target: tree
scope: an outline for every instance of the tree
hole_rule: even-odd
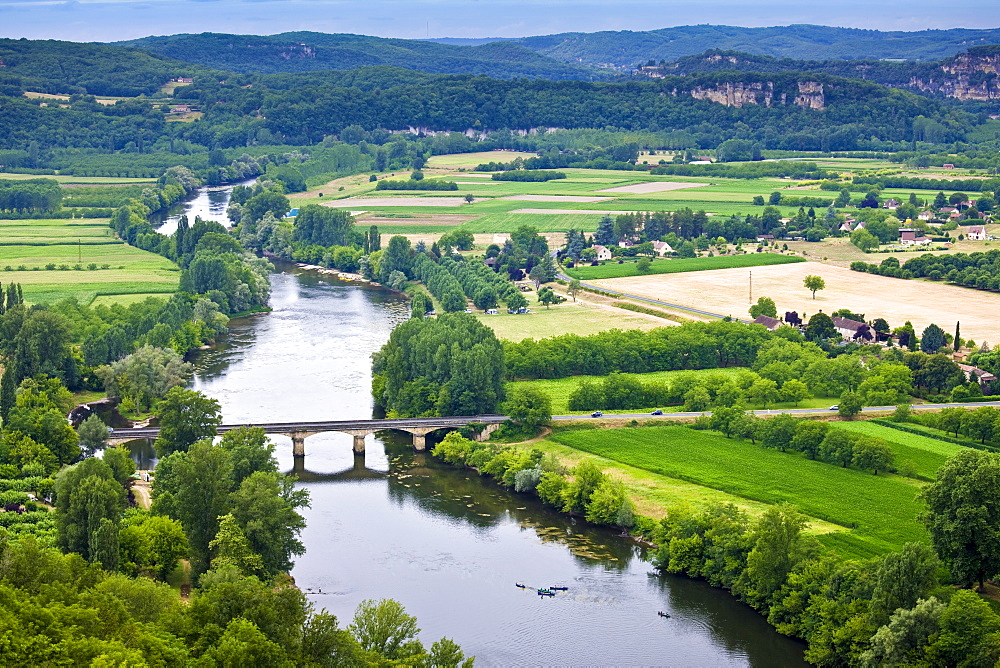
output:
[[[566,299],[557,294],[549,287],[543,287],[538,291],[537,295],[539,303],[542,303],[547,309],[552,304],[557,304],[565,301]]]
[[[781,400],[793,402],[797,407],[802,400],[811,396],[808,386],[803,382],[796,378],[792,378],[783,383],[780,389]]]
[[[890,446],[880,439],[862,438],[854,442],[852,463],[861,470],[872,470],[876,476],[879,470],[888,470],[892,467],[894,460],[894,454]]]
[[[154,444],[158,455],[162,458],[175,451],[187,451],[192,444],[201,439],[215,437],[216,428],[221,422],[220,403],[199,392],[178,387],[169,390],[157,409],[160,419],[160,433]]]
[[[853,439],[851,433],[841,429],[829,429],[820,445],[820,454],[824,460],[833,463],[840,463],[844,468],[853,460]]]
[[[592,494],[605,478],[605,475],[592,460],[584,460],[575,466],[571,472],[573,479],[567,486],[563,492],[563,511],[571,513],[585,513]]]
[[[782,586],[794,566],[801,557],[801,531],[806,525],[805,518],[791,507],[783,504],[769,507],[760,518],[752,532],[753,546],[747,555],[747,565],[738,588],[743,591],[750,601],[759,605],[766,605]]]
[[[635,508],[628,496],[624,483],[619,480],[604,478],[592,493],[586,512],[586,519],[591,522],[616,526],[626,529],[631,527],[634,523]]]
[[[272,578],[280,573],[290,571],[292,567],[292,555],[302,555],[306,549],[298,537],[305,525],[305,520],[296,510],[309,505],[309,490],[295,490],[293,479],[275,472],[257,471],[244,480],[230,498],[231,512],[242,529],[252,550],[261,557],[265,574]]]
[[[145,410],[155,401],[163,398],[171,388],[185,385],[192,372],[193,366],[187,362],[174,350],[157,348],[146,344],[135,352],[109,365],[99,367],[95,372],[103,382],[108,396],[117,399],[129,399],[138,410]]]
[[[825,422],[819,422],[808,420],[803,420],[798,423],[791,445],[792,449],[807,455],[811,459],[816,459],[823,443],[829,427]]]
[[[86,456],[92,456],[95,451],[104,447],[108,437],[108,428],[96,413],[91,415],[78,426],[77,430],[77,434],[79,438],[79,444],[83,450]]]
[[[842,418],[850,419],[861,412],[863,406],[860,395],[855,392],[848,391],[843,393],[840,397],[838,408],[838,413]]]
[[[933,322],[923,330],[920,341],[920,348],[924,353],[931,354],[937,353],[945,344],[945,336],[943,330],[935,324]]]
[[[868,230],[863,228],[851,233],[850,237],[851,243],[864,252],[868,252],[873,250],[877,250],[880,244],[880,239]]]
[[[757,425],[759,442],[763,447],[777,449],[784,451],[791,446],[797,429],[798,421],[790,415],[786,414],[762,420]]]
[[[203,572],[210,566],[211,556],[209,544],[218,532],[219,518],[229,512],[230,502],[230,492],[233,488],[232,465],[228,452],[206,440],[194,443],[187,452],[175,451],[159,461],[153,489],[154,502],[152,511],[165,513],[181,522],[190,542],[192,571],[197,575]]]
[[[103,520],[117,521],[124,507],[125,497],[123,488],[114,480],[111,468],[101,460],[91,458],[63,470],[56,479],[55,491],[57,512],[56,516],[57,542],[64,551],[77,553],[88,560],[93,561],[92,548],[102,543],[100,551],[107,550],[110,530],[105,528],[101,536],[96,535]]]
[[[938,472],[936,480],[925,488],[921,495],[927,504],[927,513],[922,517],[931,534],[931,540],[937,554],[949,567],[954,578],[965,584],[978,583],[981,590],[986,578],[1000,572],[1000,455],[969,449],[952,456]]]
[[[260,555],[254,552],[245,534],[232,514],[232,512],[219,519],[219,529],[214,539],[209,543],[209,547],[213,554],[212,568],[217,570],[230,566],[237,568],[242,574],[266,579],[268,574]]]
[[[893,613],[900,609],[908,609],[917,604],[918,600],[927,597],[937,583],[936,573],[939,563],[931,548],[924,543],[906,543],[900,552],[887,554],[882,560],[876,573],[874,590],[872,595],[871,614],[874,625],[880,626],[888,622]]]
[[[837,335],[837,331],[830,316],[821,312],[811,316],[806,327],[805,337],[811,341],[819,341],[831,338]]]
[[[535,427],[548,424],[551,420],[551,401],[547,393],[528,387],[521,387],[511,391],[506,402],[502,405],[502,409],[511,421],[516,423]]]
[[[752,318],[756,318],[761,315],[765,315],[773,318],[777,318],[777,310],[775,302],[771,299],[767,297],[760,297],[756,304],[750,306],[749,313]]]
[[[464,200],[468,203],[471,204],[474,200],[474,195],[470,194],[472,193],[468,193],[464,196]]]
[[[614,226],[614,222],[610,215],[604,215],[601,219],[593,238],[595,244],[607,246],[615,243]]]
[[[229,453],[232,465],[233,485],[238,486],[255,471],[275,472],[279,469],[273,455],[275,447],[262,428],[256,427],[245,426],[225,432],[218,445]]]
[[[636,267],[637,271],[641,274],[645,274],[650,272],[651,268],[651,262],[649,258],[644,258],[637,259]]]
[[[939,620],[941,630],[926,649],[926,656],[931,659],[930,665],[959,666],[994,666],[1000,656],[1000,618],[992,611],[988,602],[970,591],[960,591],[955,593],[946,609],[941,614]]]
[[[582,289],[580,280],[575,278],[570,280],[567,290],[568,294],[572,297],[574,302],[576,301],[576,294]]]
[[[357,606],[352,624],[348,628],[364,650],[390,660],[400,660],[423,653],[423,646],[417,638],[419,631],[416,618],[407,614],[401,604],[391,599],[384,599],[380,601],[366,600]]]
[[[935,597],[919,600],[913,608],[901,608],[892,614],[887,624],[878,629],[870,641],[870,648],[861,654],[862,666],[891,666],[920,665],[926,660],[929,641],[938,635],[941,615],[946,607]]]
[[[393,271],[399,271],[410,278],[411,254],[410,241],[405,237],[397,235],[390,238],[388,246],[382,253],[379,265],[377,279],[379,283],[388,284],[389,278]]]
[[[814,299],[817,291],[825,289],[825,282],[822,277],[814,275],[807,275],[804,279],[803,283],[806,288],[811,291]]]

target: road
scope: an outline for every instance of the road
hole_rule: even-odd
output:
[[[220,425],[217,429],[218,435],[245,426],[261,427],[268,433],[290,434],[294,432],[312,432],[397,429],[428,427],[460,427],[473,422],[488,424],[498,424],[508,419],[503,415],[480,415],[476,416],[455,416],[427,418],[341,421],[325,421]],[[587,415],[565,415],[553,416],[553,421],[580,420],[652,419],[689,418],[711,415],[711,411],[698,412],[676,412],[655,416],[648,413],[605,413],[599,418],[591,418]],[[835,410],[817,408],[796,408],[788,409],[751,410],[754,415],[763,416],[782,414],[801,415],[837,415]],[[148,428],[116,429],[109,433],[109,438],[122,439],[157,438],[160,429]],[[1000,401],[987,402],[972,402],[941,404],[922,404],[910,406],[912,410],[938,410],[949,407],[975,408],[985,406],[1000,407]],[[892,412],[896,406],[863,407],[862,413]]]
[[[590,418],[594,419],[651,418],[687,418],[711,415],[711,411],[702,412],[687,412],[665,413],[656,417],[648,413],[620,413],[612,414],[604,413],[601,418]],[[837,411],[827,408],[797,408],[793,409],[771,409],[749,411],[755,415],[764,416],[781,414],[804,415],[836,415]],[[926,410],[953,407],[975,408],[985,406],[1000,407],[1000,401],[994,402],[975,402],[940,404],[927,404],[911,405],[911,410]],[[862,407],[862,413],[890,412],[895,410],[896,406]],[[553,416],[552,420],[570,420],[587,418],[587,415],[565,415],[561,416]]]

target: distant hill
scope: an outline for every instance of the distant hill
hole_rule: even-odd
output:
[[[523,38],[515,41],[536,52],[564,62],[625,69],[653,60],[671,60],[713,49],[731,50],[753,54],[809,60],[854,59],[901,59],[919,61],[940,60],[954,55],[971,46],[1000,43],[1000,28],[931,30],[912,32],[867,30],[810,25],[798,25],[758,28],[700,25],[674,27],[642,32],[625,32],[567,33]]]
[[[609,72],[577,64],[568,64],[540,54],[513,41],[500,41],[471,45],[452,45],[423,40],[390,39],[350,34],[330,34],[311,32],[291,32],[268,36],[238,35],[210,33],[150,37],[115,43],[211,68],[242,73],[285,73],[330,70],[346,70],[368,66],[391,66],[432,73],[487,75],[496,78],[540,78],[554,80],[597,80],[612,77]]]
[[[777,58],[734,51],[712,50],[693,56],[684,56],[674,61],[639,67],[636,73],[653,78],[676,76],[688,76],[709,72],[742,72],[765,73],[790,72],[813,72],[866,80],[896,88],[904,88],[927,94],[966,100],[990,101],[1000,99],[1000,45],[970,47],[967,52],[935,62],[896,62],[873,60],[797,60],[789,58]]]
[[[203,69],[160,56],[131,48],[50,40],[0,39],[0,93],[18,95],[24,90],[51,93],[86,93],[105,96],[132,96],[155,93],[167,80],[181,76],[189,77]]]

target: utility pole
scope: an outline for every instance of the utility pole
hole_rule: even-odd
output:
[[[753,303],[752,296],[752,271],[753,270],[749,271],[749,293],[748,295],[749,299],[749,303],[752,304]]]
[[[78,238],[78,263],[82,262],[82,242],[80,238]]]

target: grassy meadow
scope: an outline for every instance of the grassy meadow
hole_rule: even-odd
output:
[[[514,341],[530,338],[539,339],[570,333],[586,336],[613,329],[651,329],[675,324],[668,320],[644,315],[617,308],[605,307],[570,301],[547,308],[537,303],[534,293],[525,293],[531,312],[527,314],[511,315],[501,308],[499,315],[487,315],[481,311],[473,312],[479,320],[494,330],[498,338]]]
[[[905,542],[927,540],[926,531],[917,519],[923,505],[916,498],[921,486],[914,480],[886,474],[877,475],[808,459],[800,455],[765,449],[746,441],[728,439],[717,433],[673,426],[608,430],[596,429],[557,432],[547,437],[549,441],[637,468],[662,477],[666,481],[678,480],[764,504],[791,503],[805,514],[850,530],[822,535],[819,539],[846,557],[865,558],[899,549]]]
[[[105,220],[58,219],[54,220],[0,220],[0,283],[16,282],[22,286],[25,300],[30,303],[49,303],[71,297],[89,305],[96,297],[103,297],[103,303],[122,301],[129,303],[153,295],[168,295],[176,290],[180,276],[180,269],[166,258],[128,245],[115,238]]]
[[[627,260],[621,264],[613,260],[597,266],[581,265],[565,270],[570,276],[584,280],[595,280],[654,274],[665,274],[707,270],[754,267],[802,262],[804,258],[773,253],[756,253],[741,255],[720,255],[712,257],[688,258],[664,258],[651,261],[648,272],[643,273],[638,271],[638,266],[636,260]]]

